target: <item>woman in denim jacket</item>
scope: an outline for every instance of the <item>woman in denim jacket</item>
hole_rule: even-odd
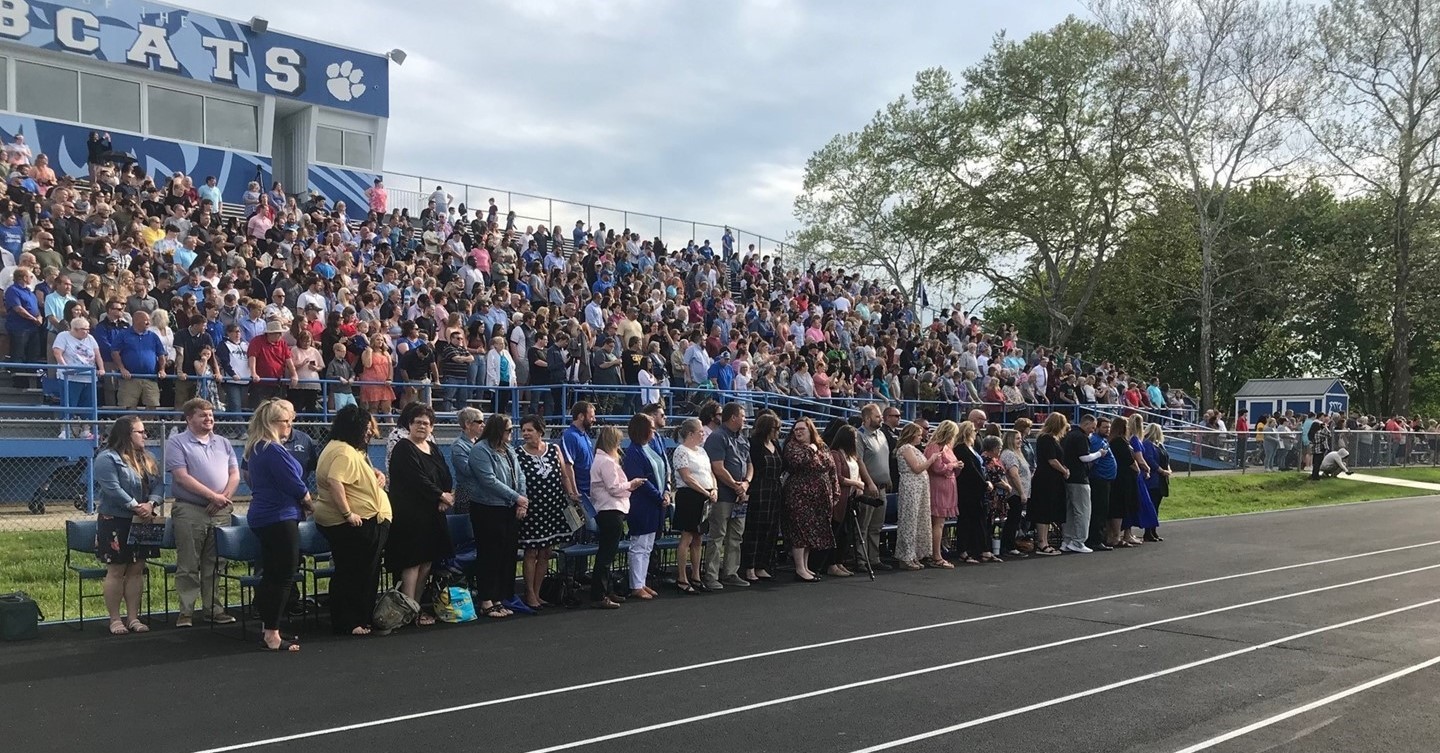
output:
[[[141,633],[150,630],[137,616],[144,580],[145,560],[159,557],[158,547],[131,544],[129,540],[132,523],[136,517],[145,522],[159,514],[163,500],[163,477],[156,459],[145,449],[146,431],[141,419],[135,416],[126,416],[116,420],[109,433],[104,448],[96,458],[93,469],[97,508],[96,557],[108,567],[103,586],[103,597],[109,614],[111,634]],[[122,597],[126,607],[126,616],[122,619],[120,609]]]
[[[526,482],[516,452],[509,442],[513,426],[508,415],[496,413],[487,418],[483,431],[468,456],[468,474],[458,474],[470,502],[470,515],[477,549],[476,570],[477,592],[482,612],[490,618],[508,617],[513,613],[504,602],[514,601],[515,561],[519,523],[527,514]]]

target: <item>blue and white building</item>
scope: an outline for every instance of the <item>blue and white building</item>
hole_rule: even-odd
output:
[[[403,61],[403,53],[378,54],[346,48],[271,30],[265,19],[230,20],[144,0],[0,0],[0,132],[8,143],[20,133],[35,154],[46,153],[57,173],[84,176],[88,135],[94,130],[111,134],[114,151],[132,154],[152,178],[182,171],[199,181],[216,175],[226,201],[238,203],[247,183],[258,178],[265,189],[278,179],[291,194],[314,189],[363,213],[363,191],[382,170],[389,99],[389,63]]]

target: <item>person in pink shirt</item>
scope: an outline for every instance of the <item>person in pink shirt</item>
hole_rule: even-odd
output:
[[[365,190],[364,194],[369,204],[370,210],[378,215],[383,215],[387,212],[388,204],[388,193],[383,183],[383,178],[378,177],[374,179],[373,186]]]
[[[828,399],[832,397],[831,384],[831,380],[827,372],[827,367],[826,362],[823,358],[819,358],[816,363],[813,375],[814,391],[816,399]]]
[[[590,499],[595,511],[595,519],[598,532],[598,550],[591,578],[591,593],[592,607],[600,609],[616,609],[626,599],[618,593],[612,581],[611,568],[623,533],[624,520],[629,511],[629,499],[632,491],[646,482],[644,478],[628,479],[620,463],[619,450],[622,435],[615,426],[604,426],[600,431],[596,440],[594,457],[590,471]]]

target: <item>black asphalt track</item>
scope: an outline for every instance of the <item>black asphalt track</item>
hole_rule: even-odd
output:
[[[1440,597],[1440,498],[1429,497],[1166,524],[1166,542],[1134,549],[910,573],[799,584],[788,581],[690,598],[662,589],[662,598],[611,612],[551,610],[541,616],[407,630],[383,638],[339,639],[302,623],[299,655],[263,654],[232,630],[158,628],[146,635],[110,637],[99,620],[78,631],[55,625],[34,643],[0,644],[0,751],[196,751],[217,749],[346,753],[395,750],[516,752],[541,750],[844,753],[872,748],[912,751],[1008,750],[1177,751],[1440,655],[1440,603],[1384,615]],[[1440,747],[1439,664],[1209,748],[1216,751],[1432,751]],[[1228,576],[1392,549],[1396,551],[1238,577]],[[1314,630],[1323,632],[1255,650],[1248,648]]]

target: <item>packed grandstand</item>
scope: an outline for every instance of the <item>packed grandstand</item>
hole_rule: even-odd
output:
[[[796,404],[902,402],[915,411],[955,417],[977,406],[1005,423],[1053,405],[1129,407],[1186,415],[1192,406],[1185,394],[1112,367],[1021,343],[1013,326],[988,329],[958,306],[939,312],[927,326],[905,295],[845,269],[787,267],[780,249],[736,248],[733,234],[670,246],[622,228],[520,225],[513,212],[459,205],[439,186],[417,218],[391,208],[380,180],[367,191],[368,208],[253,184],[242,196],[223,196],[211,176],[147,176],[140,166],[117,166],[95,149],[89,177],[62,175],[18,141],[5,147],[10,177],[3,245],[10,361],[91,366],[104,373],[98,395],[105,408],[176,408],[198,393],[235,414],[251,409],[265,396],[286,395],[303,414],[327,414],[355,400],[383,417],[418,399],[451,412],[469,403],[490,410],[507,406],[512,393],[542,415],[563,416],[561,385],[590,387],[603,408],[666,398],[683,403],[757,393],[762,400],[792,399]],[[85,394],[48,380],[51,399],[83,406]],[[85,347],[81,319],[97,347]]]

